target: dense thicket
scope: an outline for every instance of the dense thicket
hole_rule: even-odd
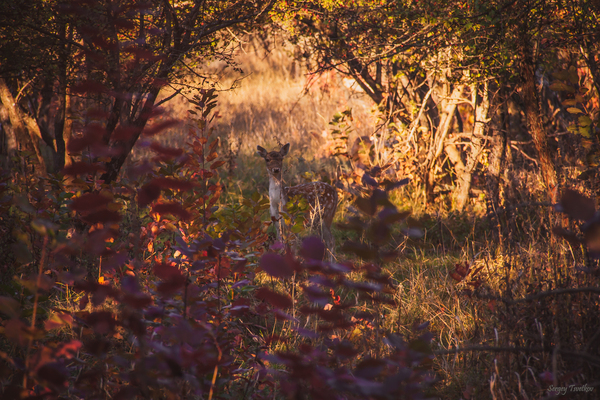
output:
[[[0,2],[0,254],[0,395],[4,398],[270,398],[419,399],[431,394],[453,398],[543,397],[572,385],[592,399],[600,378],[599,282],[600,226],[597,209],[600,100],[600,3],[592,0],[405,1],[385,0],[260,1],[148,0],[9,0]],[[340,223],[335,227],[339,243],[336,262],[322,262],[326,248],[315,236],[300,240],[294,234],[306,231],[307,203],[293,198],[284,217],[292,232],[279,243],[269,239],[268,199],[256,191],[233,193],[234,152],[224,147],[214,127],[218,83],[202,73],[209,62],[237,68],[233,57],[241,40],[253,35],[283,34],[314,75],[335,69],[371,99],[378,126],[352,143],[352,110],[342,110],[331,118],[329,161],[338,169],[326,179],[343,190]],[[179,95],[188,99],[186,146],[168,147],[155,139],[180,122],[159,107]],[[428,207],[418,221],[394,195],[407,186],[415,193],[424,192]],[[136,143],[152,155],[122,170]],[[420,301],[439,296],[434,312],[426,312],[413,293],[423,293]],[[438,249],[445,251],[439,260],[419,264]]]
[[[456,208],[461,210],[467,205],[474,172],[487,171],[495,192],[506,161],[505,153],[512,142],[533,144],[517,150],[527,153],[534,149],[535,167],[541,170],[549,200],[555,202],[558,188],[557,168],[564,167],[563,158],[573,155],[581,162],[583,153],[597,153],[598,76],[598,3],[591,1],[529,1],[510,0],[489,2],[469,1],[349,1],[342,4],[329,1],[280,2],[281,23],[289,32],[293,41],[304,47],[315,61],[315,71],[334,69],[353,78],[364,92],[382,109],[382,132],[380,136],[405,154],[410,152],[416,159],[429,202],[448,171],[453,178]],[[582,133],[584,142],[582,149],[570,139],[574,136],[566,132]],[[560,147],[562,157],[554,157]]]

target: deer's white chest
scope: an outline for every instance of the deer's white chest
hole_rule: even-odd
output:
[[[269,193],[271,216],[279,217],[279,211],[283,209],[285,202],[282,184],[274,179],[271,179],[269,186]]]

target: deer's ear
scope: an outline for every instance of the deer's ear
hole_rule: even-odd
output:
[[[261,157],[266,158],[267,154],[268,154],[266,150],[262,147],[258,145],[257,146],[257,152]]]
[[[281,156],[283,156],[287,155],[289,151],[290,145],[291,144],[287,143],[281,148],[280,152]]]

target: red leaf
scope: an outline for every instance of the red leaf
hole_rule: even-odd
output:
[[[113,140],[120,141],[126,141],[132,138],[140,132],[140,128],[136,126],[130,125],[119,125],[114,131],[111,136]]]
[[[171,119],[158,123],[156,123],[149,127],[147,127],[143,130],[142,134],[146,136],[153,136],[162,131],[177,125],[180,124],[180,121],[172,119]]]
[[[89,314],[85,319],[88,325],[92,326],[92,327],[97,334],[103,335],[113,333],[116,326],[116,321],[112,313],[108,311],[97,311]]]
[[[282,294],[272,291],[267,288],[263,287],[258,289],[255,295],[256,298],[263,300],[269,303],[274,307],[279,308],[288,308],[293,306],[293,302],[290,296]]]
[[[455,265],[455,271],[464,278],[465,277],[468,275],[470,268],[470,267],[466,261],[463,265],[459,263]]]
[[[581,245],[581,241],[579,239],[576,234],[561,227],[556,226],[552,229],[552,233],[564,239],[570,244],[573,246],[577,247]]]
[[[236,273],[240,273],[243,272],[248,260],[244,258],[245,259],[240,260],[239,259],[233,268],[232,267],[232,272]]]
[[[368,358],[360,362],[357,366],[354,372],[356,376],[365,379],[373,379],[377,377],[383,370],[385,366],[385,361],[372,358]]]
[[[69,153],[79,153],[84,150],[95,145],[100,143],[103,131],[99,133],[95,132],[89,132],[79,137],[74,137],[69,140],[67,147]]]
[[[157,186],[161,189],[170,189],[174,190],[187,191],[192,189],[196,185],[190,181],[171,178],[161,177],[159,178],[155,178],[149,183]]]
[[[593,200],[573,190],[565,190],[561,198],[560,203],[564,212],[572,218],[578,220],[582,220],[586,221],[592,219],[595,213],[595,204]]]
[[[321,289],[316,285],[310,285],[308,286],[303,286],[302,288],[308,300],[309,300],[318,304],[323,305],[329,300],[330,294]]]
[[[4,336],[8,339],[17,344],[23,346],[27,343],[29,334],[27,336],[28,328],[20,319],[13,318],[6,323],[4,327]]]
[[[70,359],[76,356],[77,352],[82,346],[82,342],[78,340],[71,340],[71,341],[61,344],[57,349],[55,356],[58,357],[64,356],[65,358]]]
[[[250,300],[246,298],[238,298],[231,304],[231,308],[230,311],[231,315],[238,317],[243,315],[244,314],[249,311],[250,307]]]
[[[91,213],[82,217],[82,220],[90,224],[105,223],[114,222],[118,222],[121,220],[121,216],[118,212],[114,211],[105,210],[101,210],[96,212]]]
[[[71,315],[67,313],[58,312],[53,314],[45,321],[44,326],[45,330],[50,330],[55,329],[61,327],[64,325],[72,326],[73,319]]]
[[[123,303],[127,304],[133,308],[138,309],[144,308],[152,304],[152,299],[149,295],[137,294],[133,295],[129,294],[125,294],[123,298]]]
[[[165,263],[157,263],[154,267],[154,274],[165,282],[159,284],[157,289],[160,293],[165,294],[171,294],[175,292],[181,288],[185,285],[186,279],[182,274],[180,270],[174,265],[170,265]]]
[[[325,246],[323,242],[320,238],[315,236],[310,236],[312,237],[305,238],[302,243],[302,248],[300,249],[300,253],[305,259],[310,260],[318,260],[320,261],[324,259],[325,251]]]
[[[593,256],[596,257],[599,252],[600,254],[600,226],[598,223],[594,223],[585,230],[584,235],[585,242],[591,255],[594,253]]]
[[[191,218],[191,214],[183,208],[180,204],[173,202],[167,202],[163,203],[159,203],[154,205],[151,212],[156,213],[162,215],[170,214],[174,216],[178,217],[183,220],[187,220]]]
[[[293,316],[284,312],[279,309],[274,309],[273,312],[274,317],[278,320],[288,321],[292,321],[294,320]]]
[[[211,171],[212,170],[214,170],[218,168],[226,163],[226,161],[222,160],[220,160],[215,162],[210,166]]]
[[[171,265],[164,263],[158,263],[154,265],[153,271],[156,276],[163,280],[167,280],[177,278],[182,278],[183,276],[180,271],[175,265]]]
[[[43,365],[39,368],[37,372],[37,376],[43,381],[45,381],[55,386],[60,387],[65,386],[68,377],[68,373],[66,369],[62,363],[58,362],[51,362]]]
[[[283,257],[277,254],[273,253],[266,253],[261,257],[260,264],[261,269],[270,275],[276,278],[288,278],[293,276],[294,269],[290,267]]]
[[[223,256],[220,260],[220,264],[215,265],[215,274],[216,274],[218,278],[223,279],[228,277],[231,273],[231,266],[228,258]]]
[[[13,297],[0,296],[0,313],[6,315],[11,318],[18,318],[20,315],[20,306],[19,302],[12,298]]]
[[[455,281],[460,282],[465,278],[461,275],[453,271],[452,270],[449,274]]]
[[[163,146],[156,142],[152,142],[149,146],[152,150],[161,155],[170,158],[175,158],[180,156],[183,154],[183,150],[184,149],[167,147]]]
[[[108,91],[106,87],[100,83],[95,81],[89,80],[85,80],[75,85],[71,89],[73,93],[79,94],[92,93],[104,93]]]
[[[80,212],[84,212],[94,210],[104,206],[110,203],[112,199],[100,193],[86,193],[81,196],[76,198],[75,198],[69,206],[72,210]]]
[[[157,288],[158,292],[164,295],[169,295],[175,293],[185,285],[185,279],[186,278],[182,277],[177,279],[173,279],[160,283]]]
[[[155,200],[159,198],[161,191],[157,185],[152,183],[144,184],[140,190],[139,190],[137,199],[139,207],[145,207],[151,203]]]
[[[73,162],[73,163],[63,168],[62,173],[65,175],[73,176],[82,175],[92,174],[105,171],[104,167],[97,163],[77,162]]]

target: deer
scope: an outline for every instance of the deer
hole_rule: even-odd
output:
[[[307,220],[320,227],[320,233],[330,252],[333,252],[334,241],[331,232],[331,226],[338,204],[338,193],[334,187],[324,182],[312,182],[285,188],[282,175],[283,161],[291,148],[288,142],[277,151],[273,150],[269,152],[261,146],[257,146],[257,152],[266,162],[269,181],[270,218],[275,222],[277,237],[280,241],[283,236],[284,220],[280,213],[285,210],[287,202],[296,196],[300,196],[305,199],[310,206],[310,216]]]

